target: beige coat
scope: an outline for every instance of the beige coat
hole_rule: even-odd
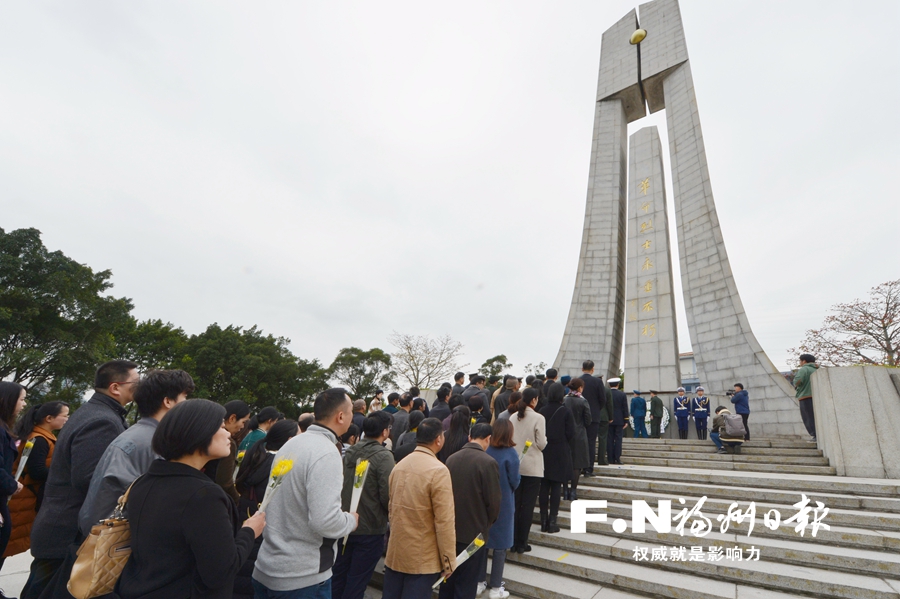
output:
[[[389,478],[390,495],[389,506],[390,536],[385,565],[395,571],[408,574],[434,574],[455,569],[456,551],[455,509],[451,477],[448,468],[439,461],[433,452],[419,445],[412,453],[397,464]]]
[[[525,411],[524,417],[520,420],[517,413],[511,415],[509,419],[514,428],[513,437],[516,449],[521,455],[525,447],[526,441],[530,441],[532,445],[521,459],[519,471],[521,476],[544,477],[544,464],[542,451],[547,445],[545,418],[529,407]]]

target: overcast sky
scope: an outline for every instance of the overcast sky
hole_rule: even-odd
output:
[[[255,3],[146,1],[6,2],[0,8],[0,229],[39,228],[47,245],[97,269],[112,269],[115,295],[133,298],[137,318],[161,318],[196,334],[212,323],[252,326],[289,338],[295,354],[329,363],[342,346],[390,348],[390,332],[451,336],[465,344],[465,361],[476,367],[486,358],[504,352],[518,370],[527,363],[555,360],[572,296],[582,232],[601,34],[638,2],[307,2]],[[898,182],[900,160],[900,52],[894,37],[900,25],[899,2],[745,1],[682,1],[682,11],[716,204],[734,275],[755,334],[776,365],[785,368],[787,353],[834,303],[864,296],[870,287],[900,276]],[[665,143],[664,116],[660,112],[629,127],[658,124]],[[690,339],[681,316],[680,349],[690,351]]]

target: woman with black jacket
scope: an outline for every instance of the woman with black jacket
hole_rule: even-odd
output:
[[[126,509],[131,528],[132,553],[116,586],[116,592],[121,599],[231,599],[235,575],[244,563],[265,525],[265,513],[255,514],[241,526],[235,505],[225,492],[201,472],[207,461],[228,456],[231,450],[231,435],[224,425],[225,409],[216,403],[202,399],[192,399],[176,405],[159,424],[152,441],[153,450],[163,459],[153,462],[146,474],[137,479],[131,488]]]
[[[541,483],[539,499],[542,532],[556,533],[560,531],[557,521],[562,485],[572,479],[573,469],[570,443],[575,434],[574,414],[564,405],[565,389],[560,383],[553,382],[547,393],[548,404],[539,413],[545,418],[547,443],[543,450],[544,466],[544,477]]]

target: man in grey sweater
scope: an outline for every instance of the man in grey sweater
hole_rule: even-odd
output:
[[[293,464],[274,494],[266,510],[267,530],[256,562],[252,581],[256,599],[331,599],[331,577],[336,555],[336,540],[355,530],[358,524],[358,514],[343,512],[341,508],[342,464],[339,437],[346,432],[352,422],[352,402],[344,389],[337,388],[324,391],[316,398],[314,406],[315,422],[306,432],[288,441],[274,457],[276,467],[282,460],[291,460]]]
[[[92,527],[100,520],[110,516],[121,497],[134,480],[146,472],[154,460],[158,458],[151,445],[153,436],[162,417],[178,403],[185,400],[195,387],[193,380],[189,374],[182,370],[155,370],[147,374],[139,384],[134,394],[134,400],[141,418],[137,423],[118,436],[107,448],[94,471],[87,494],[79,514],[79,527],[83,536],[87,538]]]

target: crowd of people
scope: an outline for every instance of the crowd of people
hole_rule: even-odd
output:
[[[203,399],[188,399],[196,387],[189,373],[178,370],[155,370],[140,376],[135,363],[116,359],[97,368],[93,396],[70,415],[69,405],[56,401],[26,407],[27,390],[14,382],[0,382],[0,545],[4,558],[30,549],[33,559],[23,599],[69,599],[67,587],[80,545],[98,523],[111,516],[122,499],[131,530],[131,554],[110,598],[128,599],[236,598],[247,599],[362,599],[380,560],[384,556],[383,596],[387,599],[425,599],[439,583],[441,598],[471,599],[487,592],[490,599],[508,598],[502,573],[509,552],[526,553],[537,505],[542,533],[557,534],[560,500],[576,500],[580,478],[594,475],[594,465],[621,464],[622,435],[632,416],[638,437],[648,405],[637,390],[630,406],[619,380],[594,376],[594,362],[584,361],[580,377],[561,376],[552,367],[542,376],[491,378],[461,373],[438,389],[430,406],[418,388],[353,402],[344,389],[332,388],[316,396],[312,412],[290,420],[272,406],[254,413],[242,400],[219,404]],[[747,393],[739,383],[732,398],[737,415],[719,405],[709,435],[721,451],[738,451],[747,434]],[[682,388],[674,401],[680,431],[688,418],[705,421],[709,403],[701,390],[688,401]],[[797,396],[806,395],[815,358],[804,354],[806,370],[797,377]],[[127,427],[128,405],[134,403],[139,419]],[[657,393],[651,390],[651,414],[656,408]]]

